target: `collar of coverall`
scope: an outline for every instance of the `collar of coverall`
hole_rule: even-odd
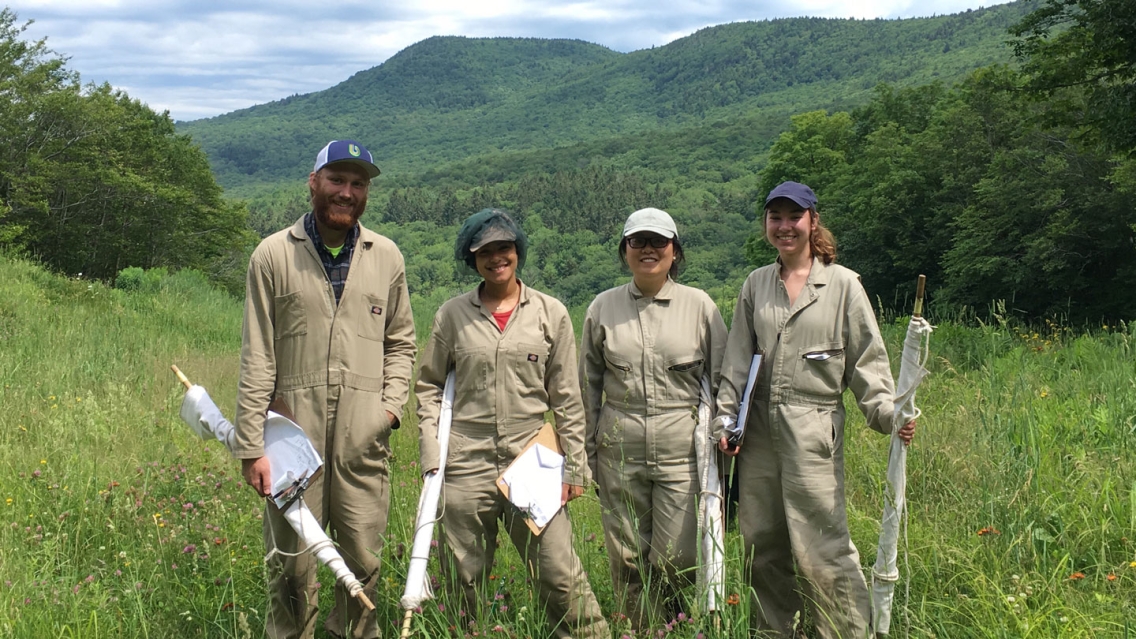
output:
[[[672,299],[675,286],[674,282],[669,276],[659,291],[654,297],[655,300],[668,300]],[[644,295],[632,279],[630,283],[630,292],[636,299],[644,297]]]
[[[304,226],[304,218],[305,216],[301,216],[293,226],[289,228],[289,233],[292,239],[299,241],[311,241]],[[373,233],[367,229],[358,221],[359,234],[357,241],[358,242],[369,249],[374,241]]]
[[[525,304],[531,299],[532,293],[531,289],[524,284],[523,281],[517,278],[521,288],[518,302],[518,306]],[[466,294],[470,302],[474,305],[480,307],[482,304],[479,294],[481,287],[480,282],[473,290]]]
[[[807,283],[816,286],[823,286],[829,283],[831,276],[831,265],[825,265],[821,259],[814,256]],[[778,265],[783,265],[779,257],[775,259]]]

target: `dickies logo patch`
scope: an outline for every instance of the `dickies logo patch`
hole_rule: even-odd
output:
[[[375,315],[382,315],[383,311],[382,307],[373,305],[370,309],[370,312]]]
[[[527,358],[529,362],[533,362],[534,363],[538,362],[539,357],[535,354],[528,354]]]

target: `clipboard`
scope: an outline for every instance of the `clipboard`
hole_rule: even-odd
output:
[[[764,352],[759,350],[752,355],[750,366],[747,373],[747,380],[739,400],[739,408],[734,432],[727,434],[728,443],[734,446],[740,446],[743,439],[751,408],[757,380],[764,362]]]
[[[517,457],[518,458],[539,443],[563,456],[564,452],[560,444],[558,436],[550,422],[545,422],[540,430],[525,446]],[[508,501],[510,495],[509,485],[504,481],[504,472],[495,482],[497,487]],[[525,522],[534,535],[539,536],[545,529],[536,525],[532,519],[521,514]],[[509,467],[511,469],[516,460]]]

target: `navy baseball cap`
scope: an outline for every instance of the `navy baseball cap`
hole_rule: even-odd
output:
[[[353,163],[365,169],[371,179],[380,175],[380,169],[374,164],[372,155],[367,149],[357,142],[352,140],[333,140],[323,147],[317,156],[314,167],[313,174],[328,165],[340,163]]]
[[[811,209],[815,211],[818,200],[812,189],[806,185],[797,182],[787,181],[776,186],[768,195],[765,201],[766,207],[773,200],[779,198],[786,198],[791,200],[804,209]]]

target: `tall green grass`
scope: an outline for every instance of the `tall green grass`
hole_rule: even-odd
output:
[[[182,394],[167,365],[177,363],[231,415],[235,398],[241,305],[190,272],[141,277],[127,290],[55,276],[26,261],[0,257],[0,589],[0,637],[261,637],[265,599],[259,502],[240,481],[238,467],[218,443],[197,441],[176,417]],[[903,546],[893,637],[1136,637],[1136,326],[1072,328],[1052,323],[1033,327],[1004,318],[991,324],[943,321],[932,338],[932,374],[918,391],[924,416],[909,458],[909,530]],[[421,636],[473,635],[543,637],[549,633],[520,561],[503,535],[494,574],[480,611],[441,610],[452,603],[444,597],[427,604],[414,623]],[[384,635],[396,636],[408,545],[420,487],[414,412],[411,408],[393,439],[391,516],[377,603]],[[868,431],[850,401],[847,475],[852,533],[867,567],[874,561],[888,439]],[[730,602],[718,621],[694,614],[657,630],[674,637],[744,637],[748,602],[740,571],[741,541],[731,532],[728,570]],[[615,610],[596,498],[589,496],[570,505],[579,553],[605,613]],[[906,318],[883,325],[890,352],[897,353]],[[629,631],[626,621],[611,617],[616,636]],[[416,300],[416,311],[433,305],[434,300]]]

